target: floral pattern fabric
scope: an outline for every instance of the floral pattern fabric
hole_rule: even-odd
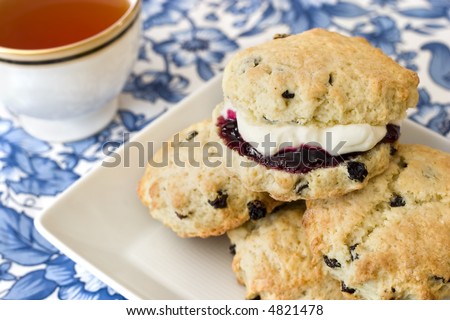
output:
[[[33,218],[59,194],[84,174],[104,156],[102,146],[108,140],[120,146],[123,134],[137,132],[222,70],[227,60],[236,50],[268,40],[274,33],[297,33],[312,28],[319,27],[365,38],[401,64],[418,72],[421,79],[419,105],[409,116],[413,120],[445,136],[450,138],[450,0],[425,0],[415,1],[381,0],[143,0],[142,25],[144,31],[138,59],[120,98],[121,110],[110,124],[98,134],[80,141],[62,144],[40,141],[27,134],[12,115],[0,106],[0,299],[124,299],[121,295],[94,277],[80,265],[72,261],[47,241],[34,229]]]

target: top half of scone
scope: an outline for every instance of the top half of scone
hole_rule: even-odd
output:
[[[235,55],[224,70],[223,88],[226,105],[235,109],[239,116],[245,117],[248,122],[257,125],[296,125],[326,128],[338,125],[365,124],[373,126],[383,126],[404,118],[406,109],[416,105],[418,98],[417,86],[419,81],[416,73],[399,65],[380,50],[372,46],[363,38],[346,36],[321,29],[315,29],[296,35],[282,37],[242,51]]]

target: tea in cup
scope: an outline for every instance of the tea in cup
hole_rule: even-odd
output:
[[[118,107],[117,98],[125,83],[137,56],[141,29],[139,18],[141,0],[41,0],[37,1],[23,0],[0,0],[0,13],[2,17],[0,21],[0,103],[17,115],[24,129],[38,138],[45,140],[64,142],[80,139],[91,135],[105,127],[115,115]]]

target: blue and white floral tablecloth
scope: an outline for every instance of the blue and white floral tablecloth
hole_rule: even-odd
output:
[[[82,266],[70,260],[39,235],[33,226],[33,218],[59,194],[84,174],[102,157],[101,146],[106,141],[121,142],[124,132],[137,132],[223,69],[225,62],[236,50],[268,40],[274,33],[297,33],[310,28],[320,27],[364,37],[403,65],[418,72],[421,80],[419,105],[410,118],[450,138],[450,0],[369,0],[363,1],[307,0],[143,0],[143,35],[139,58],[120,99],[122,108],[113,122],[99,134],[78,142],[62,144],[39,141],[25,133],[15,119],[4,109],[0,107],[0,299],[124,299],[121,295],[108,287],[87,272]]]

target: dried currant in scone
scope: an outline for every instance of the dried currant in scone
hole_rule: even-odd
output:
[[[220,190],[217,192],[217,196],[216,199],[212,200],[208,200],[208,203],[213,207],[216,209],[220,209],[228,207],[227,206],[227,200],[228,196],[227,194]]]
[[[351,294],[354,294],[356,290],[356,289],[345,286],[347,285],[342,281],[341,284],[341,291],[344,292]]]
[[[233,244],[229,246],[229,250],[230,254],[235,255],[236,253],[236,246],[237,245]]]
[[[401,207],[405,206],[406,203],[402,196],[396,195],[394,195],[392,199],[391,197],[390,204],[390,206],[393,207]]]
[[[404,157],[400,157],[399,166],[404,169],[405,168],[409,167],[408,166],[407,162],[405,161]]]
[[[267,211],[266,206],[262,202],[258,200],[255,200],[248,203],[247,202],[247,206],[249,213],[249,215],[252,220],[257,220],[265,217],[267,213]]]
[[[184,215],[179,213],[176,211],[175,212],[176,216],[181,220],[182,220],[188,217],[188,215]]]
[[[335,78],[333,74],[330,73],[329,75],[329,79],[328,81],[329,85],[333,86],[335,79],[333,78]]]
[[[287,90],[282,93],[282,97],[285,99],[293,99],[295,97],[295,93],[291,93]]]
[[[323,255],[323,257],[325,264],[329,267],[333,269],[336,268],[340,268],[341,266],[341,265],[337,260],[337,259],[332,258],[330,259],[327,255]]]
[[[198,131],[195,131],[195,130],[191,132],[187,135],[186,140],[189,141],[196,137],[198,135]]]
[[[390,148],[390,154],[391,156],[396,154],[397,153],[397,149],[391,145]]]
[[[353,161],[349,161],[347,164],[347,168],[349,176],[350,179],[356,181],[363,182],[366,177],[367,177],[368,173],[368,172],[364,163]]]
[[[351,255],[351,261],[353,261],[359,259],[359,255],[355,252],[356,247],[360,244],[358,243],[355,244],[349,247],[350,257]]]
[[[255,57],[253,60],[253,67],[257,67],[261,62],[262,58],[260,57]]]
[[[444,277],[440,276],[437,276],[435,275],[430,278],[435,281],[439,281],[445,284],[445,283],[449,283],[450,281],[450,277],[447,281]]]

